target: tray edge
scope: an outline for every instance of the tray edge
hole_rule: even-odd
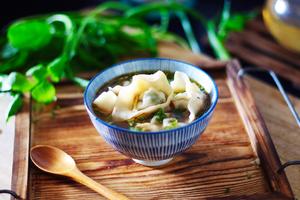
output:
[[[238,76],[238,72],[241,68],[240,64],[237,60],[233,60],[228,63],[226,68],[227,78],[228,85],[235,100],[239,112],[247,130],[251,143],[253,149],[258,156],[261,162],[261,166],[266,174],[271,187],[272,191],[280,193],[289,198],[293,198],[294,196],[292,190],[285,173],[278,174],[277,171],[281,165],[279,157],[271,137],[264,120],[256,104],[252,94],[248,85],[242,78]]]
[[[25,199],[27,198],[28,181],[29,169],[29,150],[30,146],[31,116],[30,112],[31,104],[31,100],[28,98],[24,98],[24,103],[21,111],[16,115],[15,120],[15,136],[14,145],[13,160],[13,164],[11,186],[11,190],[15,192],[20,198]]]

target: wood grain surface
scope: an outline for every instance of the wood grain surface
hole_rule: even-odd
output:
[[[271,194],[272,190],[262,169],[258,158],[253,150],[243,122],[238,111],[233,97],[228,87],[226,78],[223,73],[215,73],[216,82],[219,87],[220,99],[211,123],[205,132],[194,146],[186,152],[179,156],[169,165],[158,168],[149,168],[135,163],[130,159],[113,150],[109,145],[105,143],[93,127],[82,104],[82,91],[78,88],[65,84],[58,89],[58,101],[54,104],[44,107],[34,104],[32,116],[32,140],[31,145],[42,144],[53,145],[66,151],[75,159],[80,169],[87,175],[107,186],[120,192],[133,199],[216,199],[220,198],[237,199],[261,199],[261,197],[280,198]],[[29,199],[90,199],[101,198],[97,194],[82,186],[64,178],[44,173],[30,165]]]

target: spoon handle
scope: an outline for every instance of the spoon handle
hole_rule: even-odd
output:
[[[102,185],[98,183],[92,179],[82,173],[79,169],[75,168],[69,176],[75,180],[76,181],[84,185],[102,195],[107,198],[111,200],[129,200],[127,197],[117,192]]]

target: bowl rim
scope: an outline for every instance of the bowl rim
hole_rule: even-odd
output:
[[[187,128],[187,127],[197,123],[205,118],[210,114],[212,113],[218,101],[219,96],[218,92],[218,88],[214,80],[210,75],[199,67],[190,63],[174,59],[164,58],[139,58],[137,59],[133,59],[121,62],[119,62],[101,71],[94,76],[93,77],[89,82],[84,92],[84,103],[85,107],[89,114],[93,114],[92,115],[97,121],[106,126],[110,128],[115,129],[119,131],[123,131],[127,132],[131,134],[161,134],[173,132],[178,130]],[[99,76],[106,71],[123,64],[139,61],[146,61],[148,60],[164,60],[169,61],[176,62],[188,65],[201,71],[207,76],[209,77],[213,84],[213,90],[215,91],[216,95],[215,101],[211,104],[210,108],[202,115],[195,120],[190,123],[180,127],[172,129],[166,130],[156,131],[150,132],[152,131],[136,131],[120,127],[110,124],[103,120],[98,117],[92,112],[87,104],[87,92],[92,82]]]

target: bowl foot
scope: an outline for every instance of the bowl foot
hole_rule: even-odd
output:
[[[155,161],[143,160],[134,159],[132,160],[139,164],[146,166],[159,166],[164,165],[171,161],[173,158],[170,158],[168,159]]]

